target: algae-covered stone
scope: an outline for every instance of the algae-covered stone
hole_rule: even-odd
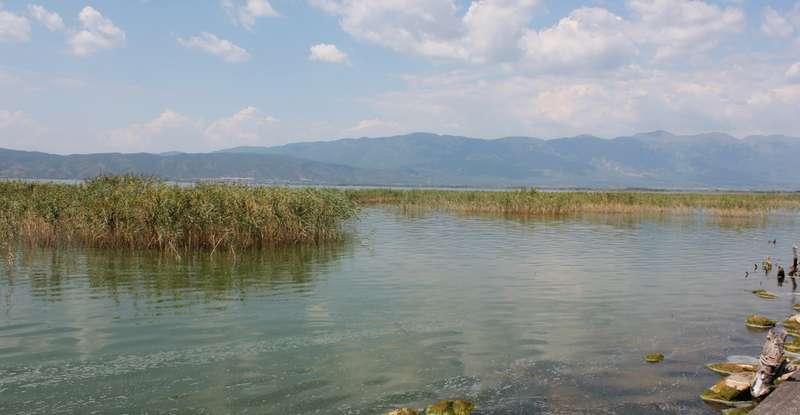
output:
[[[766,329],[772,328],[776,325],[776,321],[767,318],[762,316],[755,315],[751,315],[747,317],[746,326],[753,328]]]
[[[651,353],[653,354],[649,354],[644,357],[644,360],[649,363],[658,363],[663,361],[665,357],[662,353]]]
[[[791,353],[800,353],[800,338],[795,338],[790,342],[786,342],[784,345],[784,350]]]
[[[470,415],[475,407],[471,402],[460,400],[444,400],[429,406],[426,411],[426,415]]]
[[[775,294],[767,291],[763,289],[760,289],[753,291],[753,295],[754,294],[759,297],[765,299],[776,299],[778,296]]]
[[[790,317],[782,322],[785,330],[790,334],[796,337],[800,336],[800,314]]]
[[[417,410],[410,408],[402,408],[395,410],[388,413],[385,415],[419,415],[419,413]]]
[[[720,381],[704,392],[700,397],[704,401],[712,402],[729,406],[743,406],[749,404],[750,395],[749,390],[750,386],[755,375],[754,373],[736,373]]]
[[[793,307],[794,310],[799,311],[800,311],[800,304],[794,304]]]
[[[737,373],[755,373],[759,366],[751,364],[735,363],[731,363],[727,362],[725,363],[721,363],[709,364],[704,367],[716,373],[724,375],[731,375]]]

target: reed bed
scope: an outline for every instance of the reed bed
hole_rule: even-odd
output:
[[[313,242],[339,238],[341,222],[357,214],[357,206],[344,192],[330,189],[299,189],[212,184],[198,184],[194,186],[181,186],[165,183],[156,179],[132,176],[98,177],[78,185],[22,182],[0,182],[0,235],[7,244],[15,239],[40,245],[56,245],[62,243],[75,243],[104,248],[156,249],[178,253],[190,250],[231,251],[279,244]]]
[[[534,190],[494,191],[365,189],[347,191],[349,197],[361,205],[391,205],[406,209],[427,209],[466,213],[479,213],[509,215],[548,216],[570,215],[588,213],[615,214],[685,214],[699,212],[715,216],[765,216],[770,214],[800,211],[800,193],[669,193],[647,192],[541,192]]]

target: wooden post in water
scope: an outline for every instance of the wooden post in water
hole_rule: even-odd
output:
[[[783,362],[784,344],[788,333],[781,329],[777,331],[773,329],[769,331],[760,356],[760,365],[751,388],[751,394],[753,398],[761,398],[768,394],[773,389],[773,381],[776,377],[779,368]]]

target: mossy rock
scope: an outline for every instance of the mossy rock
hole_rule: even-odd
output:
[[[402,408],[395,410],[388,413],[385,415],[419,415],[419,413],[417,410],[410,408]]]
[[[776,325],[776,321],[767,318],[762,316],[754,315],[749,315],[746,320],[746,326],[753,328],[762,329],[768,329],[773,327]]]
[[[644,357],[644,360],[649,363],[659,363],[663,361],[665,357],[662,353],[651,353],[653,354],[649,354]]]
[[[755,373],[759,367],[757,365],[737,363],[732,363],[727,362],[721,363],[709,364],[704,367],[716,373],[721,374],[726,376],[731,375],[737,373]]]
[[[791,353],[800,353],[800,338],[795,338],[790,342],[786,342],[784,345],[784,350]]]
[[[800,337],[800,314],[788,318],[783,321],[783,325],[784,329],[792,335],[796,337]]]
[[[754,373],[738,373],[730,376],[720,381],[705,391],[700,397],[703,401],[710,402],[732,407],[743,407],[751,404],[750,399],[749,386],[754,376]]]
[[[427,407],[425,414],[428,415],[470,415],[474,410],[475,406],[471,402],[460,400],[443,400]]]
[[[776,299],[778,296],[775,294],[767,291],[763,289],[759,289],[754,291],[753,290],[753,294],[763,299]]]

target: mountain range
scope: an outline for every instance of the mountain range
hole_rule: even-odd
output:
[[[174,152],[159,154],[138,153],[134,154],[107,153],[63,156],[44,153],[0,149],[0,177],[43,179],[82,179],[103,174],[129,173],[154,175],[173,180],[244,178],[257,182],[293,184],[350,185],[504,187],[661,188],[769,189],[800,190],[800,182],[794,170],[800,160],[800,138],[776,135],[737,138],[724,134],[676,135],[661,131],[611,139],[583,136],[548,140],[526,137],[509,137],[491,140],[425,133],[416,133],[392,137],[346,139],[331,141],[303,142],[271,147],[238,147],[211,153],[191,154]]]

